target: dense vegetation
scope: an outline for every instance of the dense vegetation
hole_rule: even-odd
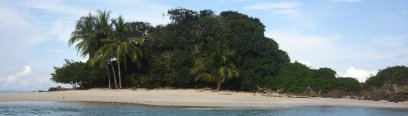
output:
[[[92,67],[81,62],[77,62],[66,60],[65,59],[65,64],[61,67],[55,67],[55,72],[51,74],[54,81],[65,84],[71,84],[74,88],[79,87],[85,88],[94,87],[101,87],[105,86],[104,82],[108,79],[104,78],[99,78],[103,76],[103,70],[99,68]]]
[[[385,69],[381,70],[376,74],[378,75],[373,76],[366,80],[364,87],[364,88],[371,89],[380,88],[386,86],[394,86],[392,85],[401,86],[408,86],[408,67],[404,66],[395,66],[393,67],[389,67]]]
[[[98,11],[96,15],[90,14],[79,19],[69,41],[70,45],[75,45],[79,53],[90,58],[86,63],[67,61],[64,66],[56,69],[52,76],[52,80],[59,83],[71,84],[75,87],[85,88],[98,87],[102,86],[111,88],[136,87],[152,88],[161,87],[190,88],[213,87],[219,89],[254,91],[259,87],[287,92],[302,93],[306,88],[318,92],[326,93],[332,90],[340,90],[350,92],[357,92],[362,88],[356,79],[350,78],[336,77],[336,72],[329,68],[312,69],[298,62],[291,63],[288,54],[284,51],[279,49],[279,45],[273,39],[264,36],[265,27],[258,19],[233,11],[224,11],[218,15],[210,10],[196,11],[180,8],[167,11],[172,23],[164,25],[153,26],[146,22],[126,22],[120,17],[111,19],[108,11]],[[381,75],[389,75],[392,71],[388,73],[379,73],[378,77],[373,77],[368,80],[366,86],[381,84],[386,77]],[[407,83],[406,77],[395,74],[398,80],[390,79],[389,81],[399,83],[403,77]]]
[[[284,88],[288,92],[301,92],[305,90],[308,86],[314,90],[319,91],[325,93],[331,90],[340,90],[352,92],[358,92],[360,88],[359,82],[355,79],[351,78],[340,77],[342,78],[336,78],[336,72],[330,68],[310,69],[306,66],[300,63],[296,62],[285,65],[280,71],[280,74],[274,79],[270,81],[271,85],[270,87],[275,89]]]
[[[408,99],[408,67],[404,66],[392,66],[394,67],[389,67],[378,72],[377,75],[371,77],[365,82],[363,87],[364,89],[361,93],[364,98],[364,99],[379,100],[387,100],[393,102],[400,102],[407,101]]]

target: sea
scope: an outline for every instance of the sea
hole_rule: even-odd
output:
[[[132,104],[118,103],[85,102],[66,102],[44,101],[19,101],[17,102],[0,102],[0,115],[11,116],[117,116],[189,116],[408,116],[408,109],[393,109],[381,108],[359,107],[326,106],[295,107],[281,108],[229,108],[195,107],[174,107],[152,106]]]

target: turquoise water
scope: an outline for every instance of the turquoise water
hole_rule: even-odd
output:
[[[174,116],[207,116],[211,115],[222,116],[294,116],[408,116],[408,109],[384,109],[378,108],[356,107],[321,106],[305,107],[280,108],[274,109],[245,109],[223,108],[202,108],[180,107],[164,107],[148,106],[127,104],[107,103],[83,102],[56,102],[34,101],[27,102],[0,102],[0,115],[4,115],[39,116],[68,116],[73,115],[102,116],[118,115],[119,116],[157,115]]]

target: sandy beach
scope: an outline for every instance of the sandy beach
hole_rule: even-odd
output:
[[[205,107],[226,107],[249,108],[275,108],[299,106],[359,106],[368,107],[391,108],[408,108],[408,102],[404,102],[396,103],[384,101],[358,100],[344,98],[340,99],[326,98],[315,97],[303,98],[275,97],[269,97],[263,96],[259,93],[239,92],[222,91],[216,92],[209,90],[184,89],[168,90],[150,90],[140,89],[136,90],[124,89],[120,90],[98,89],[91,89],[89,90],[78,90],[62,91],[50,92],[26,93],[0,94],[0,102],[17,101],[80,101],[103,102],[131,103],[148,105],[169,106],[182,106]]]

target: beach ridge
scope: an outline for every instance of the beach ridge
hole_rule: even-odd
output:
[[[251,108],[276,108],[283,107],[306,106],[350,106],[367,107],[390,108],[408,108],[408,102],[401,102],[397,103],[384,101],[360,100],[344,98],[337,99],[331,98],[312,97],[304,98],[290,98],[286,96],[280,97],[270,97],[264,96],[259,93],[242,92],[222,91],[201,90],[195,89],[156,89],[152,90],[142,89],[133,90],[129,89],[114,90],[110,89],[91,89],[87,90],[75,90],[63,91],[47,92],[0,94],[0,102],[25,101],[77,101],[100,102],[132,103],[139,104],[161,106],[171,106],[206,107],[233,107],[242,108],[246,107]]]

